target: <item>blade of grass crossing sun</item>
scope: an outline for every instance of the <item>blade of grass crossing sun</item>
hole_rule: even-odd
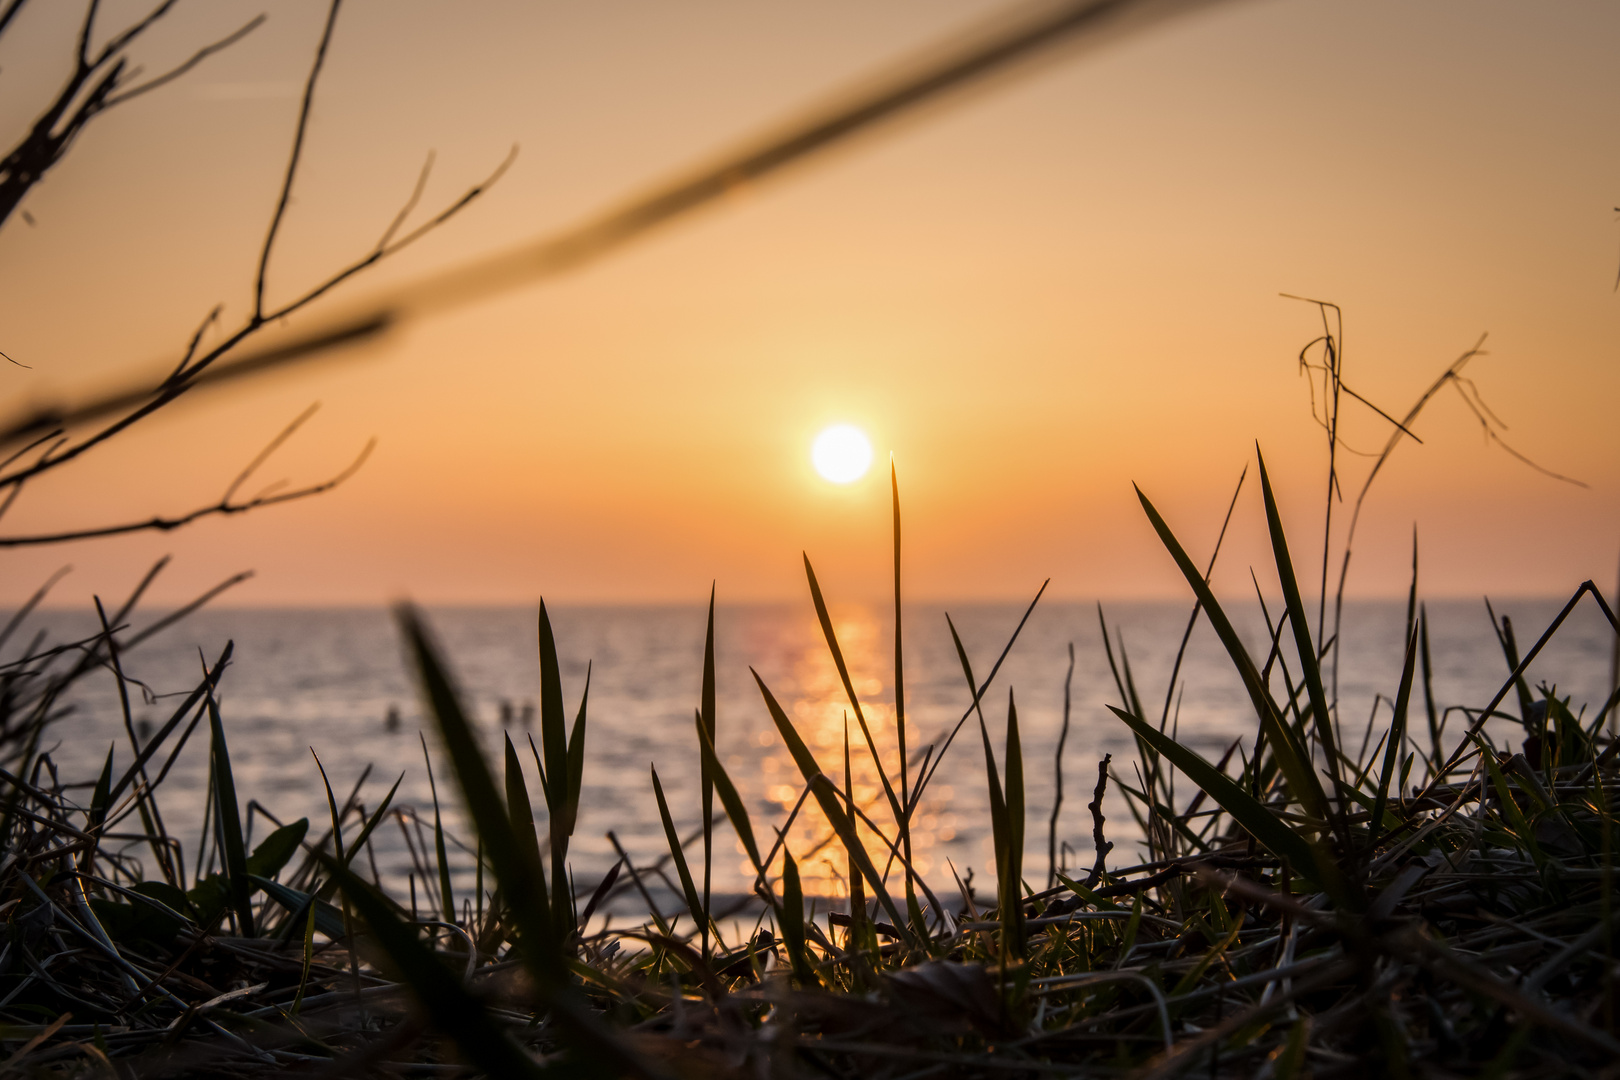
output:
[[[216,826],[223,856],[232,908],[237,920],[239,933],[245,937],[255,936],[251,900],[252,885],[247,876],[246,854],[231,764],[218,703],[210,688],[206,697],[212,740]]]
[[[695,925],[701,929],[706,937],[708,921],[706,909],[698,894],[687,864],[681,842],[673,822],[655,765],[650,767],[654,792],[666,838],[688,908]]]
[[[1326,821],[1327,801],[1308,754],[1289,725],[1284,721],[1257,668],[1229,619],[1202,575],[1146,495],[1137,488],[1138,497],[1152,525],[1188,582],[1203,604],[1206,617],[1236,666],[1272,748],[1272,752],[1291,789],[1308,814]]]
[[[1272,814],[1261,802],[1194,752],[1158,731],[1156,727],[1124,710],[1108,707],[1140,737],[1178,768],[1259,842],[1280,858],[1286,859],[1298,875],[1316,877],[1316,859],[1309,843]]]
[[[837,791],[816,762],[813,755],[757,672],[750,669],[766,703],[769,712],[803,777],[811,789],[826,818],[871,887],[875,896],[898,930],[906,927],[876,868],[858,837],[853,820],[839,802]]]
[[[1271,542],[1279,578],[1312,711],[1318,738],[1322,745],[1329,773],[1342,806],[1346,805],[1337,744],[1316,649],[1312,641],[1302,599],[1276,502],[1263,457],[1259,456],[1260,477]],[[1344,841],[1349,839],[1340,813],[1329,816]]]
[[[1400,750],[1404,745],[1418,649],[1418,631],[1414,625],[1409,633],[1403,671],[1396,698],[1391,725],[1387,736],[1377,793],[1369,824],[1368,850],[1375,848],[1384,824],[1390,786],[1399,758]]]

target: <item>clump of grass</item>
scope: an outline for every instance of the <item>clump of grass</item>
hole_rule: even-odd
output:
[[[1144,715],[1123,645],[1115,661],[1123,702],[1113,710],[1138,740],[1137,770],[1103,772],[1092,805],[1097,846],[1102,849],[1101,783],[1123,789],[1148,847],[1144,861],[1033,889],[1024,876],[1024,747],[1011,691],[1003,720],[957,638],[971,721],[979,727],[996,854],[994,898],[925,882],[908,856],[909,821],[948,743],[921,748],[898,778],[886,770],[878,732],[847,676],[851,714],[884,790],[870,808],[851,798],[851,740],[841,762],[819,761],[762,678],[761,699],[799,770],[805,806],[820,811],[849,868],[851,903],[818,919],[807,906],[787,825],[755,821],[720,759],[709,692],[694,716],[701,775],[753,865],[761,924],[743,933],[711,903],[712,830],[679,836],[669,804],[684,795],[649,777],[668,843],[664,857],[636,864],[625,851],[611,875],[580,890],[567,868],[589,722],[586,693],[569,722],[548,617],[540,610],[540,799],[532,798],[510,741],[497,770],[484,755],[429,630],[410,608],[399,616],[491,884],[486,902],[454,907],[439,815],[408,905],[360,875],[356,858],[392,808],[392,790],[368,809],[359,784],[315,837],[306,821],[284,824],[248,850],[216,691],[229,650],[125,770],[109,761],[93,785],[64,784],[37,750],[8,772],[0,894],[8,930],[0,971],[5,1067],[49,1074],[144,1075],[450,1073],[466,1068],[489,1075],[742,1076],[1337,1075],[1374,1068],[1391,1076],[1582,1072],[1607,1066],[1616,1054],[1613,857],[1620,745],[1603,731],[1617,696],[1586,720],[1545,687],[1523,702],[1524,748],[1495,746],[1484,728],[1584,598],[1615,616],[1589,582],[1522,657],[1504,633],[1508,678],[1453,736],[1410,715],[1432,696],[1415,587],[1403,669],[1387,729],[1357,756],[1338,728],[1264,461],[1259,473],[1283,600],[1263,656],[1250,655],[1200,569],[1145,494],[1141,504],[1242,678],[1257,718],[1255,745],[1210,763]],[[208,719],[210,835],[188,877],[182,844],[162,830],[149,764]],[[591,916],[623,889],[639,889],[650,911],[645,925],[602,928]],[[846,669],[809,560],[806,578],[836,667]],[[669,883],[680,910],[659,911],[648,879]],[[110,619],[98,646],[115,659],[117,634]],[[705,650],[703,687],[714,686],[713,646]],[[1176,799],[1174,773],[1192,782],[1191,798]],[[700,877],[686,850],[704,839]]]
[[[899,490],[891,470],[896,628],[894,730],[880,730],[855,687],[812,564],[804,559],[810,599],[849,703],[841,763],[820,758],[759,674],[760,700],[796,767],[803,790],[783,822],[756,820],[722,762],[712,592],[693,737],[700,789],[674,792],[649,770],[667,850],[638,860],[608,833],[620,860],[601,880],[579,884],[569,869],[589,730],[589,672],[570,721],[548,612],[539,608],[540,742],[528,744],[541,784],[536,800],[510,738],[492,766],[423,617],[402,607],[399,622],[474,836],[448,834],[430,762],[433,818],[393,803],[398,783],[368,806],[368,770],[340,801],[317,759],[331,817],[319,830],[270,818],[275,830],[250,850],[219,696],[229,645],[155,735],[136,737],[121,655],[163,625],[128,631],[138,592],[87,639],[53,647],[38,637],[0,669],[0,916],[0,1071],[66,1076],[429,1075],[972,1077],[1091,1075],[1259,1077],[1587,1075],[1610,1069],[1620,1046],[1616,1001],[1614,859],[1620,745],[1611,732],[1620,686],[1591,717],[1526,674],[1576,607],[1588,599],[1620,631],[1600,590],[1586,581],[1526,651],[1509,620],[1490,612],[1508,674],[1483,707],[1437,708],[1415,544],[1401,667],[1387,726],[1354,742],[1340,727],[1335,672],[1339,607],[1326,619],[1327,542],[1314,630],[1264,458],[1257,469],[1281,606],[1265,603],[1265,654],[1250,653],[1209,582],[1221,544],[1201,569],[1145,493],[1141,507],[1196,599],[1181,646],[1203,617],[1225,648],[1254,709],[1255,734],[1212,763],[1177,739],[1172,711],[1182,653],[1156,719],[1145,709],[1123,640],[1101,627],[1120,702],[1111,710],[1136,741],[1130,770],[1101,761],[1090,807],[1095,864],[1081,881],[1057,865],[1057,814],[1048,822],[1046,888],[1026,878],[1025,737],[1010,688],[1004,718],[991,705],[993,683],[1046,586],[1042,586],[984,679],[947,618],[967,690],[961,720],[938,742],[916,747],[905,730]],[[994,850],[994,895],[926,879],[912,862],[912,819],[957,734],[972,721],[979,731]],[[133,761],[120,771],[113,749],[95,781],[65,783],[41,741],[69,687],[98,669],[116,677]],[[209,767],[204,833],[192,857],[165,825],[157,794],[177,756],[206,718]],[[848,903],[817,915],[788,836],[800,813],[818,818],[847,871]],[[753,870],[753,912],[718,902],[711,889],[716,828],[729,825]],[[385,891],[368,854],[373,833],[391,816],[404,828],[413,861],[407,898]],[[1146,848],[1142,862],[1110,869],[1102,799],[1109,783],[1124,795]],[[1324,341],[1331,482],[1343,361],[1332,333]],[[453,845],[477,855],[474,896],[455,896],[447,853]],[[646,905],[644,923],[614,926],[593,916],[631,891]],[[880,791],[869,805],[854,798],[854,758],[865,751]],[[675,827],[681,798],[698,808],[703,826],[684,838]],[[1519,747],[1493,743],[1490,720],[1523,726]],[[3,647],[28,609],[0,631]]]

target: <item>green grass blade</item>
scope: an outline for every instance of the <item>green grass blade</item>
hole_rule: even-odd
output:
[[[705,905],[699,896],[685,857],[683,847],[673,822],[662,786],[654,765],[650,768],[655,797],[666,838],[688,908],[694,923],[706,937],[709,919]]]
[[[484,845],[498,883],[510,903],[524,942],[523,954],[537,980],[554,986],[563,980],[559,948],[550,919],[542,917],[545,892],[541,867],[517,840],[503,800],[445,668],[415,610],[405,605],[397,611],[429,710],[438,727],[478,837]]]
[[[1431,743],[1432,767],[1438,769],[1445,759],[1442,748],[1438,712],[1434,696],[1432,683],[1433,669],[1427,624],[1426,605],[1420,605],[1419,624],[1420,652],[1424,698]]]
[[[1009,861],[1012,867],[1012,879],[1014,906],[1021,909],[1021,893],[1022,869],[1025,835],[1025,791],[1023,758],[1016,707],[1012,690],[1009,687],[1006,744],[1006,777],[1005,790],[1009,829]]]
[[[540,716],[541,746],[544,757],[544,792],[547,809],[550,816],[553,848],[563,837],[563,809],[566,803],[568,768],[566,724],[559,666],[554,637],[544,600],[539,605],[538,624],[538,642],[541,682]]]
[[[880,782],[902,837],[908,836],[907,819],[902,804],[893,787],[881,759],[854,688],[812,565],[805,553],[803,560],[815,610],[828,647],[879,776]]]
[[[695,714],[697,731],[704,768],[712,780],[728,817],[743,844],[746,852],[761,879],[765,877],[765,868],[761,859],[748,814],[745,806],[720,762],[704,728],[701,714]]]
[[[436,788],[436,782],[424,736],[419,733],[424,755],[434,809],[434,833],[436,864],[443,920],[447,922],[456,922],[455,904],[441,814],[441,810]]]
[[[582,787],[588,699],[590,690],[592,666],[588,661],[585,684],[580,703],[570,734],[567,747],[567,783],[565,807],[566,836],[572,838],[577,824],[578,810]]]
[[[202,700],[205,694],[217,686],[222,673],[230,661],[234,651],[234,641],[228,643],[213,666],[209,668],[203,680],[187,697],[181,706],[172,713],[170,718],[146,743],[141,749],[135,760],[109,792],[109,805],[116,802],[168,737]]]
[[[1338,747],[1316,650],[1311,638],[1309,625],[1280,517],[1264,460],[1262,455],[1259,459],[1260,479],[1273,552],[1299,659],[1318,738],[1324,750],[1330,776],[1337,787],[1342,785]],[[1333,815],[1332,820],[1343,830],[1339,815]]]
[[[1273,854],[1288,861],[1297,874],[1307,877],[1316,877],[1316,861],[1310,843],[1277,818],[1249,793],[1194,752],[1159,732],[1153,725],[1117,707],[1109,706],[1110,710],[1159,753],[1178,768]]]
[[[247,877],[246,854],[232,769],[222,721],[217,701],[210,689],[206,697],[212,740],[216,821],[223,856],[230,899],[240,934],[245,937],[255,936],[251,899],[252,886]]]
[[[1387,736],[1377,795],[1372,811],[1369,827],[1369,848],[1375,847],[1384,823],[1390,785],[1399,759],[1400,750],[1404,745],[1418,649],[1418,636],[1415,626],[1409,635],[1402,676],[1396,698],[1391,726]]]
[[[572,826],[568,809],[573,770],[569,752],[559,665],[553,631],[543,599],[539,604],[538,633],[541,680],[541,746],[544,757],[542,783],[549,821],[551,869],[551,911],[561,941],[562,923],[571,912],[571,895],[568,888],[566,858]]]
[[[346,856],[342,833],[342,815],[336,802],[334,793],[324,766],[312,746],[311,753],[315,760],[323,782],[331,819],[331,832],[337,864],[347,867],[349,861]],[[354,945],[354,938],[349,901],[346,895],[342,898],[341,918],[343,926],[343,939],[348,942],[350,968],[357,992],[360,984],[359,961]]]
[[[303,938],[301,975],[297,991],[290,1010],[291,1015],[298,1016],[301,1006],[307,988],[314,955],[314,936],[316,929],[316,906],[312,902],[308,908]]]
[[[539,874],[538,886],[532,902],[540,907],[539,917],[552,924],[559,940],[565,937],[569,929],[561,924],[560,913],[554,912],[546,896],[546,886],[532,806],[522,772],[521,764],[509,736],[504,741],[506,803],[514,838],[521,851],[521,858],[535,868]]]
[[[407,604],[396,610],[427,703],[447,749],[473,823],[518,932],[522,958],[532,978],[537,998],[551,1009],[565,1037],[591,1067],[608,1076],[629,1073],[646,1078],[659,1075],[593,1015],[574,988],[552,922],[544,916],[544,875],[515,838],[508,813],[442,660],[417,612]],[[566,782],[566,759],[557,757],[558,768],[551,777],[553,783]],[[560,714],[560,688],[553,701]]]
[[[851,919],[850,942],[860,941],[865,933],[866,914],[863,877],[855,858],[846,851],[849,898],[849,914]],[[847,805],[854,806],[848,721],[846,716],[844,726],[844,798]]]
[[[1138,488],[1138,498],[1155,530],[1203,605],[1206,617],[1233,661],[1255,708],[1273,755],[1287,780],[1294,796],[1311,816],[1327,820],[1327,801],[1309,756],[1281,715],[1258,670],[1229,619],[1202,575],[1151,502]]]
[[[820,986],[811,962],[806,943],[803,893],[797,865],[784,841],[783,848],[783,899],[780,909],[780,932],[795,976],[804,986]]]
[[[348,932],[342,912],[336,907],[315,896],[262,876],[252,876],[252,882],[273,900],[295,916],[313,918],[316,930],[334,941],[344,940]]]
[[[839,802],[836,789],[817,764],[813,755],[757,672],[750,669],[763,696],[773,721],[829,823],[871,887],[875,896],[898,930],[907,925],[901,917],[876,868],[858,837],[853,820]]]
[[[909,796],[907,739],[905,714],[903,633],[901,575],[901,518],[897,479],[894,463],[891,459],[891,481],[894,591],[894,687],[897,737],[902,803],[906,802]],[[909,828],[902,831],[902,841],[909,846]]]
[[[273,880],[297,853],[307,834],[309,823],[307,817],[278,828],[263,840],[246,859],[246,869],[250,883],[255,887],[263,888],[258,882],[268,879]]]
[[[114,746],[110,745],[104,767],[94,788],[88,815],[90,828],[94,829],[102,824],[108,812],[114,760]]]
[[[543,1072],[530,1055],[515,1043],[482,1003],[464,988],[460,974],[451,970],[419,938],[416,930],[395,915],[386,901],[371,886],[343,866],[333,862],[328,868],[396,970],[401,982],[408,984],[434,1026],[452,1038],[468,1061],[492,1077],[541,1077]]]
[[[704,914],[700,927],[700,953],[706,963],[710,956],[708,913],[711,901],[712,865],[712,839],[714,782],[700,756],[703,862],[702,907]],[[706,625],[699,717],[699,724],[705,729],[710,746],[714,744],[716,737],[715,624],[716,585],[712,582]]]

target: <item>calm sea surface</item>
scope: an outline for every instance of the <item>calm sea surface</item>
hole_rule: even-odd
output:
[[[199,680],[199,649],[211,659],[232,639],[236,660],[223,679],[223,712],[239,793],[284,821],[309,816],[317,832],[329,818],[311,749],[319,754],[341,798],[372,765],[360,799],[372,807],[403,772],[397,805],[432,820],[432,801],[418,733],[425,726],[392,616],[384,609],[223,610],[198,613],[125,657],[127,670],[159,695],[186,693]],[[705,611],[698,607],[579,607],[553,611],[569,714],[576,708],[592,663],[583,803],[571,860],[580,884],[591,882],[615,861],[605,833],[612,830],[639,864],[666,851],[647,768],[656,764],[683,834],[700,824],[693,717],[700,686]],[[1102,755],[1111,753],[1120,776],[1132,776],[1133,750],[1124,727],[1103,706],[1118,702],[1093,604],[1043,603],[1033,614],[986,699],[998,759],[1010,690],[1016,695],[1028,784],[1027,877],[1043,882],[1069,642],[1075,648],[1070,735],[1061,761],[1066,783],[1057,836],[1073,845],[1069,865],[1090,865],[1092,827],[1086,806]],[[829,775],[841,777],[846,700],[809,604],[719,608],[717,621],[719,751],[765,839],[783,822],[802,789],[748,670],[755,669],[795,721]],[[437,609],[428,614],[492,751],[504,725],[523,751],[537,806],[540,801],[523,719],[538,697],[535,612],[528,609]],[[917,867],[936,882],[950,882],[947,857],[961,873],[988,874],[991,860],[982,742],[975,721],[964,727],[923,799],[916,827]],[[1169,708],[1182,740],[1216,758],[1235,740],[1252,741],[1253,713],[1216,637],[1200,619],[1183,666],[1184,688]],[[906,614],[906,708],[912,748],[938,744],[970,702],[940,606],[920,605]],[[1401,666],[1404,602],[1362,602],[1348,608],[1340,680],[1341,715],[1353,750],[1378,694],[1393,696]],[[1484,706],[1507,672],[1481,602],[1430,603],[1436,698],[1441,706]],[[895,770],[892,611],[847,604],[832,610],[854,683],[889,768]],[[111,674],[93,677],[47,741],[65,779],[94,780],[111,744],[121,766],[131,759]],[[1122,632],[1144,707],[1157,719],[1190,604],[1110,604],[1109,623]],[[1589,605],[1572,618],[1530,673],[1592,711],[1607,693],[1612,634]],[[158,795],[167,824],[195,858],[207,780],[207,724],[192,738]],[[1023,612],[1021,604],[950,607],[980,681],[988,673]],[[842,894],[841,867],[818,849],[825,826],[807,810],[789,832],[809,893]],[[377,834],[377,870],[398,886],[413,866],[407,827],[395,819]],[[1562,604],[1546,598],[1497,605],[1513,617],[1522,649],[1529,647]],[[854,792],[880,822],[888,819],[877,777],[855,729]],[[1112,791],[1106,805],[1115,863],[1135,861],[1138,831]],[[716,861],[717,891],[746,890],[745,857],[726,828]],[[59,639],[90,631],[91,621],[75,614],[49,611],[35,620]],[[462,830],[454,787],[429,734],[446,820]],[[1265,637],[1257,606],[1233,611],[1256,655]],[[137,702],[135,716],[158,727],[182,697]],[[458,891],[472,887],[472,857],[456,850]],[[254,815],[254,836],[265,836],[269,822]]]

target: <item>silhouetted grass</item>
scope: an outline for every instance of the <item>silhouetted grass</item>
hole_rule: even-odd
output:
[[[934,887],[911,866],[907,838],[919,791],[944,748],[925,747],[892,779],[879,750],[895,733],[875,730],[846,670],[818,582],[805,561],[812,601],[884,793],[872,808],[851,799],[849,739],[838,774],[816,757],[762,679],[761,698],[803,782],[848,865],[853,903],[818,920],[809,911],[786,824],[755,822],[714,748],[712,643],[693,729],[704,788],[683,794],[650,777],[668,851],[579,888],[567,867],[589,725],[586,693],[570,725],[548,618],[539,611],[541,801],[534,805],[513,743],[503,745],[504,772],[492,769],[431,633],[411,608],[398,615],[469,818],[491,900],[455,908],[436,806],[432,863],[423,837],[409,905],[358,875],[355,860],[392,807],[393,790],[368,811],[356,791],[341,804],[329,787],[330,831],[311,840],[306,821],[285,824],[248,852],[213,668],[120,778],[110,757],[94,783],[63,784],[31,735],[7,772],[0,1011],[7,1069],[46,1075],[419,1074],[662,1076],[1240,1076],[1596,1074],[1616,1060],[1613,855],[1620,744],[1604,732],[1615,696],[1588,720],[1549,690],[1529,691],[1524,673],[1584,596],[1614,616],[1589,582],[1525,654],[1501,627],[1507,677],[1492,701],[1449,738],[1432,718],[1421,743],[1410,732],[1413,701],[1432,702],[1423,610],[1413,589],[1403,668],[1389,724],[1351,755],[1328,691],[1263,461],[1261,479],[1283,604],[1263,658],[1249,653],[1201,571],[1145,494],[1141,504],[1237,669],[1257,716],[1259,745],[1211,763],[1143,714],[1122,641],[1116,661],[1122,704],[1112,710],[1137,738],[1140,771],[1109,773],[1142,823],[1146,859],[1036,891],[1025,881],[1024,743],[1011,690],[999,741],[966,650],[958,643],[972,717],[979,726],[996,859],[994,900]],[[146,765],[187,721],[207,716],[210,737],[209,860],[187,875],[181,842],[163,831]],[[685,849],[711,832],[678,835],[670,803],[712,790],[754,869],[764,925],[742,932],[712,901]],[[680,910],[650,912],[646,925],[603,928],[591,916],[607,898],[634,887],[654,907],[649,878],[669,884]],[[1484,727],[1493,716],[1524,725],[1522,748],[1494,745]],[[38,649],[0,670],[7,687],[23,685],[48,653]],[[1518,687],[1526,690],[1518,717],[1497,709]],[[1172,772],[1192,782],[1191,799],[1174,797]],[[432,916],[414,914],[419,888]]]

